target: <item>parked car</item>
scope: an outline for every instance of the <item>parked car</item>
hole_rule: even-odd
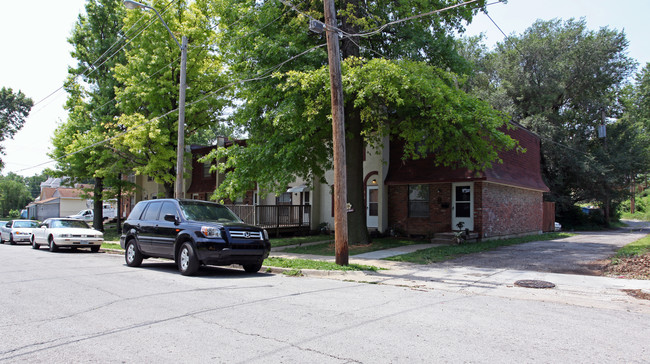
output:
[[[94,209],[84,209],[73,215],[67,216],[68,218],[72,218],[86,221],[87,222],[93,222],[94,213]],[[102,209],[102,216],[104,220],[108,219],[112,219],[116,217],[116,209],[112,205],[108,203],[104,203]]]
[[[125,222],[120,242],[125,251],[125,259],[128,266],[135,267],[140,266],[142,260],[151,257],[167,258],[175,260],[182,275],[194,275],[201,265],[222,265],[241,264],[245,271],[251,273],[259,271],[265,258],[269,256],[270,246],[268,234],[264,229],[243,223],[233,212],[223,205],[206,201],[167,199],[159,199],[138,202]]]
[[[103,241],[103,233],[94,229],[90,228],[86,222],[77,219],[63,218],[49,218],[42,222],[38,228],[33,230],[31,244],[34,249],[38,249],[42,245],[47,245],[52,253],[61,247],[90,248],[92,252],[98,252]]]
[[[73,215],[67,216],[68,218],[82,220],[88,222],[92,222],[93,220],[93,210],[91,209],[86,209],[78,212],[77,214]]]
[[[38,221],[32,220],[11,220],[1,225],[0,232],[0,243],[3,243],[7,241],[12,245],[13,245],[19,242],[30,242],[33,229],[38,227]]]

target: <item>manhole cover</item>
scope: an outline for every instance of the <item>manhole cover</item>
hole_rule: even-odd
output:
[[[554,288],[555,284],[552,283],[547,281],[535,280],[520,280],[515,282],[515,285],[520,287],[529,288],[543,289],[548,288]]]

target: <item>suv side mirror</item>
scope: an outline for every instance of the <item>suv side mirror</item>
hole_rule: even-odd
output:
[[[164,220],[167,221],[176,223],[177,221],[176,216],[173,214],[167,214],[164,216]]]

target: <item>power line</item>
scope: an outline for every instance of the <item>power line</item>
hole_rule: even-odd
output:
[[[115,52],[109,57],[97,66],[95,66],[103,57],[119,43],[123,41],[126,38],[128,38],[128,34],[135,26],[139,24],[142,18],[132,25],[126,32],[124,36],[117,40],[101,55],[92,63],[85,68],[84,71],[74,77],[76,78],[80,76],[87,76],[86,73],[92,68],[91,72],[87,75],[93,74],[92,73],[113,57],[134,39],[138,36],[152,24],[155,20],[155,18],[151,18],[143,27],[138,30],[134,36],[130,39]],[[58,88],[40,100],[35,103],[32,107],[34,107],[38,105],[58,92],[62,90],[65,86],[63,85]],[[162,15],[169,9],[170,5],[179,0],[172,0],[163,8]]]
[[[216,90],[209,93],[200,99],[186,104],[186,107],[196,104],[205,100],[219,92],[238,84],[256,81],[272,77],[273,72],[279,69],[284,65],[289,62],[326,45],[325,42],[324,44],[318,45],[289,58],[269,68],[264,72],[258,76],[253,77],[232,82]],[[57,159],[51,159],[48,161],[35,165],[18,170],[15,172],[21,172],[55,162],[59,162],[68,157],[82,152],[88,149],[105,144],[106,143],[120,137],[160,119],[178,111],[178,107],[163,114],[142,123],[135,125],[131,128],[106,139],[99,141],[75,151],[61,156]]]

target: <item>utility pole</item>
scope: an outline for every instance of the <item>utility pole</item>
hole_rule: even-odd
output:
[[[187,49],[188,45],[187,36],[182,36],[181,55],[181,67],[180,74],[179,97],[179,111],[178,128],[177,151],[176,181],[175,190],[175,198],[180,199],[185,197],[183,185],[184,180],[183,176],[184,164],[184,153],[185,149],[184,144],[185,131],[184,133],[185,113],[186,77]]]
[[[333,143],[334,181],[334,211],[335,247],[336,263],[340,265],[349,265],[347,212],[347,185],[345,140],[344,108],[338,30],[335,30],[337,24],[334,0],[324,0],[324,12],[330,76]]]
[[[178,199],[184,198],[183,178],[184,160],[184,139],[185,106],[186,84],[186,69],[188,41],[186,36],[182,36],[182,45],[178,40],[160,14],[155,8],[132,0],[124,0],[123,3],[127,9],[146,9],[153,10],[170,35],[181,50],[181,65],[180,74],[179,97],[179,113],[178,128],[177,149],[176,182],[174,186],[174,197]]]

